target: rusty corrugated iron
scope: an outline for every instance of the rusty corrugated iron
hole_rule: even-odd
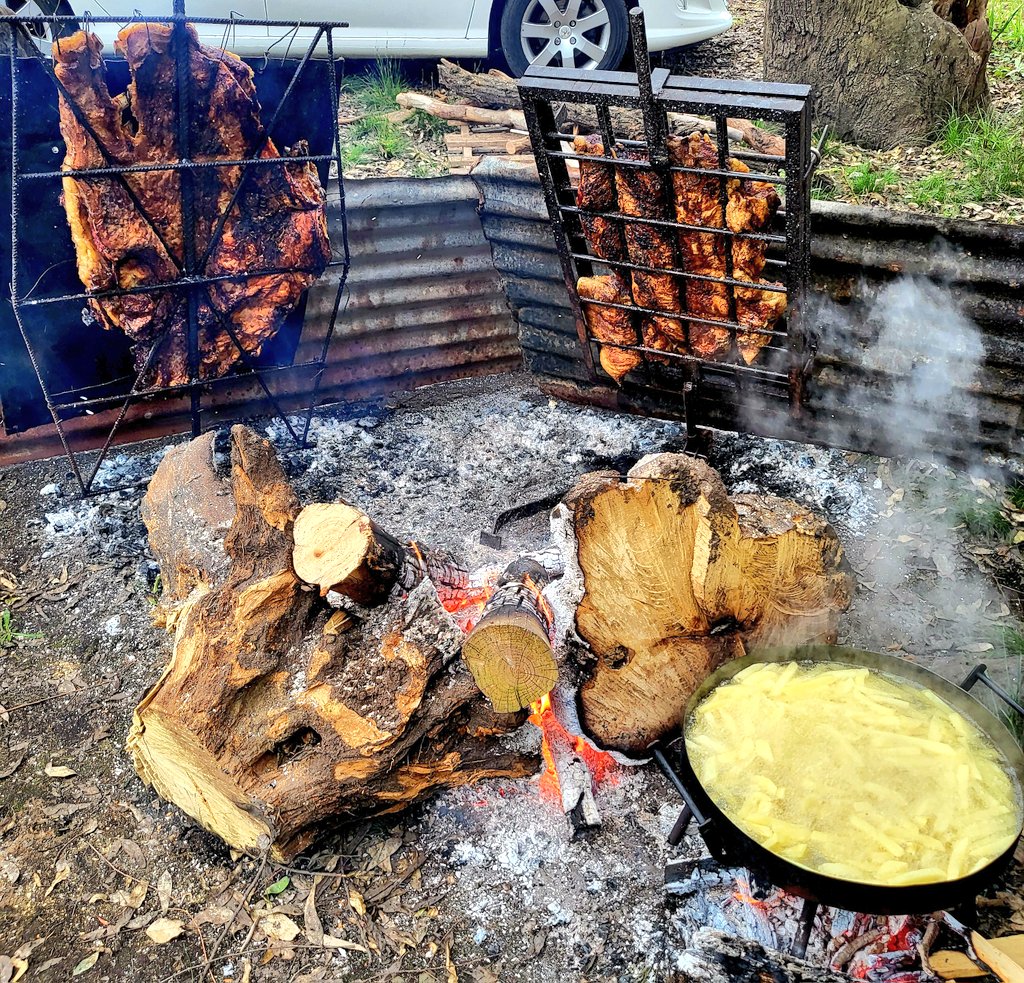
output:
[[[984,353],[978,374],[963,390],[961,403],[927,421],[921,434],[921,447],[957,456],[965,439],[990,450],[1021,453],[1024,430],[1024,229],[1012,226],[947,220],[815,200],[812,210],[812,290],[843,305],[849,321],[846,338],[822,336],[812,385],[818,409],[795,421],[784,406],[774,413],[771,401],[754,400],[752,412],[708,400],[697,405],[700,423],[881,453],[893,452],[893,433],[901,424],[891,411],[907,404],[891,398],[892,387],[903,384],[894,372],[871,367],[872,326],[867,315],[872,300],[884,286],[902,275],[922,276],[946,285],[952,302],[980,327]],[[552,394],[634,412],[683,417],[682,400],[634,387],[595,384],[587,375],[539,182],[533,165],[491,158],[472,173],[484,196],[483,224],[519,326],[526,365]],[[902,353],[912,360],[921,354],[909,349]]]
[[[321,386],[321,403],[363,399],[446,380],[518,369],[522,362],[516,331],[479,217],[479,191],[469,177],[445,177],[425,180],[401,179],[348,180],[345,186],[352,261],[346,301],[333,338]],[[186,431],[189,426],[187,399],[145,403],[131,408],[118,434],[118,444]],[[255,385],[226,379],[209,399],[208,424],[271,411]],[[297,362],[311,357],[321,344],[338,283],[327,278],[311,289]],[[55,455],[62,451],[53,427],[40,427],[24,433],[0,437],[0,465]],[[65,427],[77,451],[101,447],[117,413],[111,411],[69,420]],[[308,371],[286,370],[267,378],[285,408],[303,407],[312,382]],[[340,214],[336,184],[329,189],[328,217],[331,229],[337,232]]]

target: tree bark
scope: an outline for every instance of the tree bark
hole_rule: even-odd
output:
[[[536,769],[536,759],[496,748],[493,737],[522,723],[524,715],[499,715],[490,708],[457,658],[463,637],[426,578],[408,594],[397,589],[387,602],[362,615],[336,611],[296,576],[292,566],[294,521],[300,509],[269,444],[242,426],[232,429],[232,495],[235,516],[224,544],[230,565],[226,578],[216,587],[203,577],[168,621],[175,634],[174,653],[164,673],[136,709],[127,747],[144,782],[236,849],[288,858],[306,846],[321,830],[347,818],[395,812],[437,790],[487,777],[528,775]]]
[[[936,0],[936,9],[926,0],[766,0],[764,61],[767,80],[808,83],[816,88],[816,121],[831,124],[838,137],[875,149],[918,143],[928,139],[951,109],[969,112],[989,104],[986,69],[991,43],[986,17],[987,0],[972,0],[967,6]],[[966,22],[959,25],[948,19],[958,17]]]
[[[625,477],[599,473],[585,477],[567,498],[585,592],[575,615],[577,630],[596,660],[580,690],[581,719],[585,732],[606,748],[641,756],[651,744],[678,730],[685,704],[701,681],[722,662],[760,646],[835,641],[838,614],[849,605],[852,584],[839,542],[830,525],[798,504],[770,496],[738,496],[730,500],[718,474],[699,460],[676,454],[660,454],[643,459]]]

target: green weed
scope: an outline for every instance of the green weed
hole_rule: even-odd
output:
[[[899,175],[893,168],[882,170],[875,169],[871,163],[866,162],[850,166],[843,169],[843,177],[851,192],[856,196],[861,196],[883,190],[894,185],[899,182]]]
[[[410,137],[384,116],[370,115],[353,124],[350,131],[354,144],[364,143],[372,154],[387,159],[403,156],[411,147]]]
[[[408,87],[402,77],[399,62],[392,60],[379,60],[367,75],[353,77],[345,81],[344,87],[367,114],[378,114],[394,111],[397,107],[396,96]]]
[[[15,631],[13,625],[11,611],[3,608],[0,612],[0,648],[9,648],[17,641],[38,639],[43,637],[42,633]]]
[[[428,139],[440,143],[449,131],[448,122],[422,110],[415,110],[408,121],[408,125],[415,131],[421,134]]]
[[[955,176],[948,172],[937,172],[914,183],[909,191],[911,199],[920,205],[952,206],[970,202],[984,202],[1024,195],[1024,139],[1021,135],[1024,119],[998,119],[990,113],[963,115],[953,113],[948,117],[939,135],[938,143],[944,154],[962,163],[962,173]]]
[[[999,504],[993,501],[977,500],[974,496],[966,495],[958,503],[954,511],[954,518],[956,525],[963,525],[968,535],[978,540],[1005,542],[1013,530],[1012,524],[1004,514]]]

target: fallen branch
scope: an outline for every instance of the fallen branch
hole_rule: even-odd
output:
[[[488,109],[467,105],[451,104],[424,94],[413,92],[402,92],[396,98],[398,105],[409,110],[421,110],[438,118],[460,122],[500,125],[525,132],[527,127],[523,111],[514,109],[498,110]]]

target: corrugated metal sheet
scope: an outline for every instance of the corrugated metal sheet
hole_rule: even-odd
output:
[[[404,179],[347,180],[346,199],[352,258],[345,309],[339,317],[321,387],[321,402],[362,399],[445,380],[520,368],[521,356],[514,323],[479,220],[479,190],[468,176],[420,180]],[[189,421],[186,401],[169,400],[132,407],[118,435],[121,443],[188,430]],[[338,281],[327,278],[311,290],[297,361],[314,358],[320,351]],[[230,381],[214,393],[207,421],[269,411],[255,386]],[[61,450],[53,427],[45,427],[0,439],[0,464],[53,455]],[[72,420],[66,425],[77,450],[101,446],[116,414],[104,413]],[[271,377],[271,387],[287,407],[302,406],[312,381],[309,372],[286,371]],[[328,220],[337,242],[340,215],[338,187],[329,188]]]
[[[892,387],[902,384],[897,376],[870,366],[874,330],[867,315],[872,300],[884,285],[903,274],[920,275],[948,285],[953,302],[981,328],[984,353],[980,371],[944,415],[938,412],[921,425],[920,443],[955,455],[966,438],[991,449],[1020,452],[1024,425],[1024,228],[941,220],[829,202],[813,202],[812,288],[844,305],[850,323],[845,337],[823,336],[812,387],[818,409],[798,420],[759,399],[746,406],[706,401],[698,405],[700,421],[711,425],[880,452],[891,451],[901,422],[892,415],[908,409],[904,397],[892,399]],[[596,385],[588,378],[540,187],[533,166],[490,159],[473,172],[484,197],[483,225],[519,325],[525,362],[552,393],[622,409],[665,416],[682,416],[682,402],[634,386]],[[920,357],[909,344],[892,365]]]

